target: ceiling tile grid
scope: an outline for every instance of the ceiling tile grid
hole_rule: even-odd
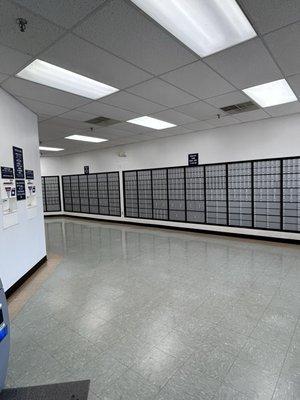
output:
[[[55,2],[47,0],[15,0],[15,2],[33,12],[67,29],[71,28],[75,24],[92,12],[101,5],[103,5],[106,0],[67,0],[55,1]]]
[[[82,37],[136,65],[153,74],[160,74],[183,65],[190,63],[198,58],[170,35],[146,16],[132,4],[129,4],[125,1],[113,0],[108,2],[99,11],[94,14],[75,29],[75,33]],[[94,29],[97,27],[101,27],[101,29]]]
[[[300,112],[300,101],[228,116],[219,108],[249,101],[249,97],[241,91],[245,88],[285,78],[298,98],[300,93],[300,0],[237,0],[259,36],[255,38],[201,59],[128,0],[62,0],[54,4],[48,0],[0,0],[0,86],[15,97],[39,116],[40,136],[43,141],[49,140],[54,146],[56,139],[65,150],[59,155],[95,148],[95,144],[74,143],[63,138],[70,132],[88,134],[90,127],[94,126],[94,134],[106,133],[110,141],[97,145],[104,148],[126,141],[128,137],[137,141],[182,134],[223,126],[292,114]],[[21,79],[15,78],[15,74],[37,58],[118,88],[119,92],[95,101]],[[179,126],[159,131],[125,122],[145,115],[164,120]],[[84,122],[94,117],[104,117],[119,120],[118,124],[105,129]],[[18,17],[26,18],[28,22],[26,32],[21,33],[16,23]]]
[[[141,97],[125,91],[120,91],[120,92],[113,94],[102,99],[101,102],[132,111],[133,112],[143,115],[145,115],[161,111],[167,108],[166,107],[151,101],[145,99]]]
[[[127,62],[72,34],[68,34],[63,38],[48,49],[39,56],[44,61],[58,65],[64,68],[115,87],[121,89],[131,86],[148,79],[152,77],[152,75]]]
[[[49,21],[28,11],[24,8],[14,4],[12,1],[4,0],[0,0],[0,24],[1,28],[0,43],[7,46],[15,49],[27,54],[36,55],[64,34],[65,30],[57,25],[49,22]],[[15,20],[19,17],[25,18],[29,22],[26,29],[26,32],[20,32]]]
[[[185,66],[163,75],[160,78],[186,91],[200,99],[204,99],[226,93],[234,90],[234,87],[225,80],[202,61],[198,61],[189,65]]]
[[[95,117],[104,117],[113,119],[121,121],[126,121],[135,118],[139,115],[135,113],[118,107],[116,107],[102,103],[98,101],[94,101],[92,102],[76,109],[76,110],[94,114]]]
[[[164,81],[158,78],[155,78],[140,84],[134,86],[126,90],[132,93],[138,95],[144,98],[170,108],[193,102],[197,100],[197,98],[187,93]]]
[[[282,78],[282,74],[262,42],[259,38],[256,38],[230,48],[205,58],[206,62],[230,82],[238,88],[242,89],[256,85],[280,79]]]

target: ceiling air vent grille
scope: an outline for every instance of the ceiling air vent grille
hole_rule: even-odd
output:
[[[251,101],[246,102],[224,107],[221,108],[221,111],[222,110],[228,114],[237,114],[245,112],[247,112],[259,109],[259,108],[256,104]]]
[[[110,126],[121,122],[118,120],[108,118],[100,116],[101,117],[98,117],[85,121],[87,123],[105,127]]]

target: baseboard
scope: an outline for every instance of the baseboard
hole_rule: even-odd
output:
[[[46,255],[37,263],[24,275],[14,284],[5,292],[7,298],[8,298],[21,286],[25,283],[27,279],[37,271],[47,260],[47,255]]]
[[[45,218],[61,217],[66,218],[72,218],[102,222],[110,223],[115,224],[120,224],[140,226],[150,227],[151,228],[166,229],[184,231],[196,233],[217,235],[218,236],[257,240],[271,242],[291,244],[298,245],[300,244],[300,240],[294,239],[282,238],[265,236],[261,235],[253,235],[241,233],[216,231],[212,230],[200,229],[184,227],[180,227],[164,225],[156,224],[150,224],[143,222],[135,222],[119,220],[114,220],[82,216],[63,214],[55,215],[45,216]]]

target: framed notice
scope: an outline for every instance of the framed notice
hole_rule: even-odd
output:
[[[13,179],[14,177],[14,173],[13,168],[9,167],[8,167],[1,166],[1,178],[4,179]]]
[[[25,200],[26,199],[26,195],[25,182],[26,181],[17,179],[16,182],[16,191],[17,201]]]
[[[188,155],[188,165],[191,166],[198,166],[199,160],[199,154],[197,153],[193,153]]]
[[[23,149],[13,146],[13,155],[15,174],[15,178],[18,179],[24,179],[24,168],[23,153]]]
[[[25,176],[27,180],[33,180],[34,178],[34,171],[32,170],[25,170]]]

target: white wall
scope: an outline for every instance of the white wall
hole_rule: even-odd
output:
[[[9,288],[46,255],[45,238],[41,192],[40,163],[38,146],[39,146],[37,121],[37,117],[9,94],[0,89],[0,165],[3,166],[13,167],[13,161],[12,146],[22,147],[23,151],[25,169],[34,169],[38,203],[36,217],[29,219],[25,201],[21,201],[17,202],[18,210],[18,224],[3,230],[2,204],[0,204],[0,274],[5,290]]]
[[[83,165],[90,165],[90,172],[94,172],[135,169],[187,165],[187,154],[199,152],[200,164],[267,158],[300,156],[300,114],[290,116],[268,119],[194,133],[181,135],[123,146],[114,147],[100,151],[93,151],[62,157],[41,157],[42,175],[57,175],[83,173]],[[193,227],[203,229],[218,230],[251,234],[262,234],[262,231],[249,230],[234,228],[215,227],[204,225],[198,225],[164,222],[164,225]],[[299,238],[298,234],[267,232],[263,234],[269,236],[292,238]],[[125,150],[127,158],[120,158],[117,153]],[[150,220],[146,223],[158,223]]]

